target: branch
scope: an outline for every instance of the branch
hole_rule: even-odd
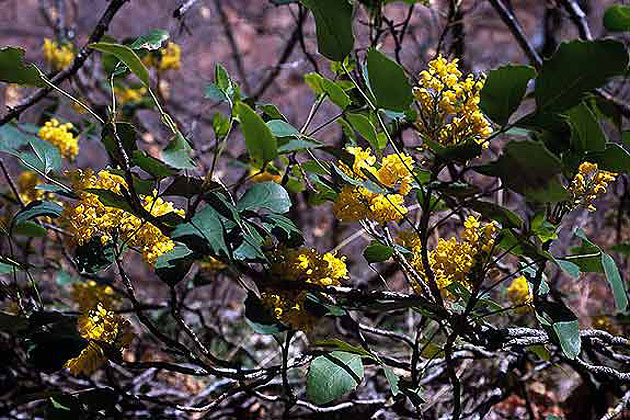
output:
[[[128,0],[112,0],[100,19],[92,33],[75,58],[71,66],[56,74],[50,81],[52,85],[58,85],[78,72],[84,64],[93,51],[88,45],[99,41],[108,29],[109,25],[116,14],[120,9]],[[16,106],[10,109],[0,120],[0,127],[13,119],[18,117],[27,109],[34,105],[54,90],[50,85],[39,89],[29,96]]]

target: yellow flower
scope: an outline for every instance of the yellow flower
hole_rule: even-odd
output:
[[[101,346],[101,343],[106,344],[115,349],[120,350],[127,347],[133,338],[133,334],[127,321],[104,306],[99,302],[92,310],[80,316],[77,322],[77,328],[81,337],[88,341],[87,347],[84,348],[78,356],[67,361],[65,367],[69,369],[72,375],[84,374],[88,375],[92,373],[101,366],[107,359],[105,352]]]
[[[169,42],[160,52],[160,58],[156,66],[159,71],[176,70],[180,70],[181,66],[181,49],[179,45],[173,42]]]
[[[38,135],[41,139],[50,143],[57,148],[62,156],[72,161],[77,155],[79,150],[78,143],[78,137],[75,137],[71,131],[70,131],[73,127],[72,123],[60,124],[58,120],[53,117],[51,120],[46,122],[44,126],[39,129]]]
[[[364,179],[365,176],[363,171],[364,169],[369,172],[373,172],[376,170],[372,167],[376,161],[376,159],[371,153],[370,149],[364,149],[360,147],[347,147],[346,150],[354,156],[354,163],[352,168],[354,175]]]
[[[18,176],[17,185],[21,201],[26,205],[33,201],[42,200],[50,196],[50,194],[42,190],[35,188],[43,183],[41,181],[36,173],[29,171],[24,171]]]
[[[519,276],[513,280],[508,289],[508,297],[514,306],[526,305],[532,302],[533,297],[529,288],[529,284],[524,276]]]
[[[405,153],[399,154],[391,154],[382,158],[381,166],[377,172],[377,177],[380,182],[388,187],[392,188],[397,184],[399,184],[399,191],[402,195],[406,195],[410,189],[410,183],[413,177],[412,172],[414,165],[413,158]]]
[[[597,164],[586,161],[581,163],[578,169],[578,173],[574,177],[567,189],[573,196],[573,207],[583,206],[589,211],[595,211],[594,201],[600,196],[606,193],[608,184],[615,181],[618,174],[602,170],[599,170]]]
[[[251,168],[249,175],[252,182],[258,183],[271,181],[272,182],[281,183],[283,176],[280,174],[274,174],[267,171],[260,171],[259,169]]]
[[[354,160],[352,170],[343,164],[339,167],[349,176],[359,180],[366,179],[365,172],[371,173],[381,183],[387,187],[392,188],[397,187],[400,194],[386,194],[374,193],[361,186],[344,186],[338,196],[333,207],[335,217],[342,221],[351,222],[363,219],[371,219],[383,224],[389,221],[400,221],[408,212],[404,204],[404,196],[410,192],[413,176],[411,172],[414,165],[413,158],[405,153],[388,155],[383,158],[378,169],[374,166],[376,162],[376,157],[372,156],[371,151],[360,147],[347,147],[347,151],[354,155]]]
[[[372,193],[364,187],[360,187],[344,186],[342,190],[339,194],[333,206],[333,211],[336,218],[345,222],[351,222],[363,219],[369,219],[374,220],[380,223],[385,223],[389,221],[399,221],[406,215],[407,210],[404,204],[404,197],[398,194],[382,194]]]
[[[79,282],[72,284],[71,297],[78,305],[82,312],[87,312],[93,309],[100,303],[106,307],[112,307],[119,299],[114,290],[109,285],[101,285],[91,279],[86,282]]]
[[[72,234],[72,240],[80,246],[89,241],[94,237],[99,237],[104,245],[116,234],[121,241],[126,241],[129,245],[140,249],[146,262],[152,265],[160,255],[173,249],[175,244],[156,227],[152,224],[141,219],[136,216],[121,209],[103,205],[97,195],[84,191],[89,188],[104,189],[119,194],[122,188],[127,188],[126,183],[122,177],[105,171],[95,174],[90,170],[84,171],[78,171],[71,176],[74,190],[79,194],[79,199],[72,205],[67,205],[62,215],[62,220]],[[157,190],[151,196],[141,196],[143,207],[152,215],[158,217],[172,212],[183,217],[184,211],[175,208],[171,202],[166,202],[157,196]]]
[[[439,289],[443,290],[444,295],[449,296],[445,289],[452,283],[459,283],[470,288],[469,275],[476,265],[486,257],[492,249],[498,228],[494,223],[482,225],[476,217],[470,216],[465,222],[460,241],[453,237],[447,239],[439,238],[435,247],[428,252],[428,259],[436,282]],[[424,280],[428,282],[422,261],[422,244],[416,232],[412,231],[401,231],[397,239],[397,243],[408,248],[412,253],[410,263]],[[412,284],[417,293],[421,293],[420,285]]]
[[[65,44],[60,45],[55,41],[45,38],[42,48],[44,56],[44,60],[51,65],[52,69],[56,71],[61,70],[69,66],[73,61],[75,57],[75,54],[71,45]]]
[[[141,102],[144,96],[147,92],[145,87],[134,88],[126,87],[114,87],[114,93],[117,99],[121,106],[128,103],[137,103]]]
[[[473,140],[485,145],[484,141],[492,132],[490,125],[479,109],[480,92],[485,82],[485,77],[475,79],[473,75],[469,75],[464,78],[457,66],[457,59],[450,62],[440,56],[428,63],[428,70],[421,72],[419,86],[414,88],[414,95],[420,106],[420,111],[416,126],[424,138],[446,146],[456,145],[469,140]]]
[[[322,286],[338,286],[342,280],[347,279],[348,273],[344,257],[338,257],[333,253],[319,253],[313,249],[303,247],[294,249],[281,249],[271,256],[271,273],[274,279],[285,281],[310,283]],[[310,330],[316,318],[305,310],[306,291],[294,290],[267,290],[262,293],[262,304],[269,308],[278,320],[290,325],[295,329]]]

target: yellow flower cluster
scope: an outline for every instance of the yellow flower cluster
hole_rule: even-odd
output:
[[[86,282],[79,282],[72,284],[71,297],[78,305],[82,312],[87,312],[95,307],[100,303],[105,307],[110,308],[114,306],[114,304],[118,302],[119,298],[112,287],[105,285],[101,285],[91,279]]]
[[[352,169],[342,165],[341,168],[351,177],[358,180],[363,180],[367,179],[366,173],[371,174],[383,185],[389,188],[397,189],[399,193],[387,194],[374,193],[362,186],[352,186],[346,185],[339,194],[333,208],[334,214],[339,220],[349,222],[365,219],[370,219],[382,223],[401,220],[407,212],[404,202],[404,196],[411,191],[412,172],[414,165],[413,158],[405,153],[393,154],[383,157],[379,168],[375,167],[376,159],[372,154],[370,150],[359,147],[348,147],[347,151],[355,156]]]
[[[495,223],[481,224],[475,216],[469,216],[464,224],[464,229],[461,234],[461,241],[454,237],[447,239],[439,238],[437,244],[428,254],[428,259],[438,287],[442,291],[452,283],[459,283],[467,287],[471,286],[468,277],[477,264],[483,260],[492,250],[498,228]],[[422,261],[422,244],[416,232],[402,231],[396,241],[412,251],[411,264],[425,281],[427,280]],[[421,293],[420,285],[412,284],[417,292]]]
[[[36,188],[37,186],[43,184],[36,173],[29,171],[23,171],[18,177],[17,182],[19,197],[22,203],[26,205],[33,201],[42,200],[49,198],[50,194],[42,190]]]
[[[129,324],[126,320],[109,309],[99,302],[91,309],[80,316],[77,322],[77,328],[81,337],[88,341],[87,347],[84,348],[78,356],[71,359],[66,362],[65,367],[69,369],[71,374],[76,375],[82,374],[89,375],[105,363],[107,356],[100,343],[106,344],[115,349],[120,350],[127,347],[133,338],[133,334]]]
[[[307,248],[284,249],[272,257],[271,273],[273,277],[284,281],[310,283],[322,286],[338,286],[342,280],[347,278],[348,272],[345,261],[345,257],[338,257],[333,253],[320,254],[316,250]],[[277,319],[297,329],[310,330],[316,318],[305,310],[307,291],[295,290],[282,290],[266,291],[262,293],[262,304],[271,310]]]
[[[87,192],[91,188],[108,190],[117,194],[121,194],[121,188],[127,188],[125,180],[119,176],[103,170],[96,174],[90,170],[85,171],[78,171],[72,174],[73,189],[79,194],[79,199],[72,205],[67,205],[62,215],[62,219],[72,234],[74,242],[81,245],[89,241],[94,237],[99,237],[103,244],[108,243],[116,233],[119,240],[126,241],[129,245],[140,249],[146,262],[150,264],[154,263],[157,257],[173,249],[175,244],[155,226],[121,209],[103,205],[97,195]],[[156,196],[158,192],[154,191],[152,196],[141,196],[143,207],[151,214],[157,217],[173,212],[183,217],[185,211],[174,208],[172,202],[167,202]]]
[[[573,200],[574,206],[583,206],[589,211],[595,211],[594,201],[600,196],[606,193],[606,189],[609,183],[614,182],[618,174],[602,170],[599,170],[597,164],[585,161],[581,163],[578,169],[578,173],[574,177],[568,189],[573,196]]]
[[[528,282],[524,276],[519,276],[513,280],[509,287],[507,291],[509,300],[516,306],[527,305],[532,302],[533,298],[529,286]],[[528,310],[530,308],[524,307],[526,308],[519,308],[520,312],[523,312],[522,309]]]
[[[55,41],[49,39],[45,39],[42,48],[45,61],[50,64],[54,71],[61,70],[69,66],[73,62],[75,55],[73,48],[68,44],[60,44]]]
[[[63,157],[72,160],[76,157],[79,151],[78,142],[78,137],[75,137],[71,131],[74,126],[70,123],[60,124],[58,120],[53,117],[51,120],[46,122],[44,126],[39,129],[38,135],[41,139],[50,143],[58,149]]]
[[[114,93],[116,98],[120,105],[123,105],[127,103],[137,103],[141,102],[144,96],[147,92],[145,87],[134,88],[128,87],[114,87]]]
[[[159,71],[176,70],[180,70],[181,66],[181,48],[177,43],[169,42],[164,48],[160,50],[160,55],[158,59],[150,54],[144,57],[143,61],[145,65],[155,67]]]
[[[448,62],[442,55],[428,63],[428,70],[421,71],[419,86],[414,88],[414,95],[420,106],[419,114],[416,125],[422,136],[429,140],[445,146],[456,145],[471,140],[481,143],[493,132],[490,125],[479,109],[480,92],[485,82],[485,78],[476,79],[471,73],[464,79],[457,66],[457,59]]]

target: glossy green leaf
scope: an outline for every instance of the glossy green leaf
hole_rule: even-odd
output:
[[[60,170],[62,163],[61,156],[58,149],[51,144],[37,138],[32,138],[28,144],[30,149],[16,154],[17,157],[26,165],[45,174]]]
[[[155,50],[160,49],[162,45],[169,37],[169,32],[165,30],[159,29],[154,29],[147,33],[137,38],[134,42],[128,46],[133,49],[138,49]]]
[[[291,201],[289,196],[285,189],[280,185],[274,182],[264,182],[256,184],[249,188],[239,200],[236,207],[241,211],[257,211],[261,209],[265,209],[274,213],[282,214],[288,212],[291,207]]]
[[[603,18],[603,23],[606,29],[613,32],[626,31],[630,30],[630,6],[620,4],[616,4],[609,7],[606,11]]]
[[[602,265],[608,282],[612,290],[617,310],[621,312],[626,312],[628,305],[628,301],[626,287],[621,277],[617,266],[613,258],[609,255],[603,252],[601,256],[602,260]]]
[[[225,238],[225,230],[224,225],[218,212],[210,206],[206,206],[199,210],[195,215],[188,223],[179,224],[171,234],[171,239],[178,239],[186,244],[190,249],[195,250],[198,244],[198,238],[203,239],[204,248],[208,248],[216,255],[222,254],[227,256],[229,253]]]
[[[537,75],[535,69],[529,66],[509,64],[498,68],[489,72],[483,88],[480,93],[480,107],[494,122],[500,125],[506,125],[510,117],[516,110],[519,106],[526,92],[529,81]]]
[[[361,114],[348,113],[346,116],[352,127],[364,138],[370,143],[373,148],[377,149],[381,149],[375,126],[367,117]]]
[[[300,135],[299,130],[290,124],[282,120],[275,119],[277,120],[271,120],[266,123],[269,128],[274,136],[279,137],[285,137],[298,136]]]
[[[0,49],[0,81],[7,83],[12,83],[32,87],[42,87],[46,86],[42,80],[39,72],[34,64],[24,65],[24,56],[25,52],[22,48],[12,47],[4,47]]]
[[[497,176],[511,189],[530,198],[537,198],[536,193],[544,192],[552,186],[552,182],[557,180],[556,176],[561,170],[561,160],[553,154],[541,142],[527,141],[509,141],[505,147],[502,155],[497,160],[486,165],[474,168],[479,172],[486,175]],[[566,193],[560,184],[558,199],[564,199]],[[543,196],[541,198],[554,198],[554,196]]]
[[[581,340],[579,330],[579,323],[575,314],[565,305],[561,302],[539,300],[535,302],[536,314],[539,321],[551,336],[553,334],[559,343],[563,354],[569,359],[573,360],[579,355],[581,348]]]
[[[191,158],[192,148],[186,139],[180,134],[178,134],[172,138],[168,145],[162,151],[162,158],[165,163],[176,169],[187,169],[192,170],[197,168],[196,163]]]
[[[258,114],[246,104],[242,102],[235,103],[234,109],[238,117],[241,124],[246,146],[251,157],[256,160],[260,160],[264,162],[269,162],[273,160],[278,156],[277,145],[277,140],[269,128]]]
[[[371,241],[373,242],[365,248],[363,252],[364,258],[370,263],[384,262],[391,258],[393,254],[393,248],[379,243],[375,241]]]
[[[102,52],[114,55],[130,69],[148,89],[150,86],[149,72],[137,55],[132,49],[124,45],[102,42],[98,43],[93,43],[89,45],[89,47]]]
[[[378,106],[384,109],[403,112],[407,110],[413,101],[412,87],[402,67],[372,47],[368,52],[367,59],[368,76],[371,88],[376,98]]]
[[[600,152],[595,152],[587,154],[587,159],[592,162],[597,163],[600,169],[616,172],[630,173],[630,153],[621,146],[621,145],[613,143],[607,143],[604,151]]]
[[[364,375],[364,370],[360,355],[352,353],[340,351],[334,351],[324,355],[316,357],[311,363],[307,376],[307,386],[306,390],[309,400],[316,404],[321,405],[329,403],[339,398],[347,393],[357,386],[362,380]]]
[[[33,201],[28,204],[15,215],[13,219],[13,225],[18,225],[34,218],[42,216],[53,217],[59,217],[64,209],[58,203],[43,201]]]
[[[571,128],[571,142],[574,150],[582,153],[589,152],[604,151],[606,147],[606,137],[595,115],[584,102],[566,112],[567,114],[568,122]]]
[[[611,76],[624,74],[628,65],[628,52],[622,42],[610,39],[587,41],[578,40],[562,43],[550,60],[545,62],[536,80],[535,95],[538,112],[560,112],[573,107],[583,99],[585,94],[604,85]]]
[[[353,6],[346,0],[301,0],[302,4],[311,10],[314,16],[316,25],[316,32],[318,47],[318,51],[327,58],[334,61],[342,61],[351,51],[354,45],[354,37],[352,25]]]

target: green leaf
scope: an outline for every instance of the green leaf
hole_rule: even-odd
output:
[[[495,203],[484,201],[474,201],[469,203],[470,208],[480,213],[484,216],[492,220],[495,220],[501,223],[502,227],[515,228],[521,228],[524,222],[517,214]]]
[[[550,60],[545,62],[536,80],[535,95],[538,112],[559,112],[571,108],[579,103],[586,93],[605,84],[610,77],[623,74],[628,66],[628,54],[623,43],[609,39],[589,41],[578,40],[562,43]]]
[[[137,38],[134,42],[129,45],[130,48],[135,50],[139,49],[154,50],[160,49],[162,45],[169,37],[169,32],[165,30],[159,29],[153,29],[148,33]]]
[[[377,149],[382,149],[381,144],[380,146],[375,126],[365,115],[359,114],[350,113],[345,116],[354,129],[361,134],[361,136],[367,140],[371,144],[373,148]]]
[[[329,59],[335,61],[342,61],[351,51],[354,45],[354,37],[352,25],[353,6],[346,0],[300,0],[304,5],[311,10],[314,16],[316,25],[316,33],[319,53]]]
[[[538,198],[535,194],[549,189],[554,181],[558,182],[556,176],[561,170],[561,160],[553,154],[541,142],[527,141],[511,141],[506,144],[503,153],[498,160],[486,165],[476,167],[475,170],[486,175],[497,176],[512,190],[531,198]],[[558,198],[564,198],[564,193],[560,189]]]
[[[571,109],[567,112],[568,122],[571,128],[571,142],[575,150],[582,153],[586,152],[603,151],[606,147],[606,137],[595,115],[583,101],[581,104]]]
[[[193,253],[185,244],[177,244],[173,249],[161,255],[156,259],[154,267],[157,275],[168,284],[173,285],[184,279],[190,268],[194,260],[193,257]]]
[[[626,31],[630,30],[630,6],[616,4],[609,7],[606,11],[603,18],[603,23],[606,29],[613,32]]]
[[[630,173],[630,154],[620,145],[613,143],[607,143],[604,151],[591,153],[587,154],[587,159],[592,162],[597,163],[600,169],[616,172],[621,172]]]
[[[118,58],[122,62],[133,72],[144,85],[145,87],[149,88],[150,86],[149,72],[134,51],[130,48],[124,45],[102,42],[98,43],[93,43],[88,46],[91,48],[106,53],[111,54]]]
[[[191,249],[198,248],[198,238],[203,238],[205,247],[210,248],[215,255],[229,255],[228,249],[225,240],[225,230],[224,225],[218,212],[210,206],[206,206],[199,210],[195,215],[188,223],[179,224],[171,234],[171,239],[179,239],[183,242]]]
[[[483,88],[480,93],[480,106],[484,113],[490,117],[496,123],[502,125],[507,124],[510,117],[516,110],[519,106],[526,92],[529,80],[535,77],[536,73],[535,69],[529,66],[509,64],[498,68],[489,72]]]
[[[47,230],[42,226],[36,223],[30,221],[26,221],[21,223],[17,224],[13,227],[12,232],[15,235],[20,235],[30,237],[45,237],[47,234]]]
[[[364,249],[363,254],[364,258],[370,263],[384,262],[391,258],[393,254],[393,248],[382,244],[376,241],[372,241],[371,244]]]
[[[260,116],[246,104],[242,102],[235,103],[234,109],[239,118],[241,124],[246,146],[251,157],[256,160],[261,160],[264,162],[269,162],[275,159],[278,155],[276,138]]]
[[[282,120],[277,119],[275,120],[271,120],[266,123],[269,128],[274,136],[279,137],[285,137],[298,136],[300,135],[299,130],[292,125]]]
[[[196,163],[192,160],[190,156],[192,149],[187,140],[179,133],[173,138],[172,138],[167,147],[162,150],[162,158],[165,163],[176,169],[187,169],[192,170],[197,168]]]
[[[20,152],[17,156],[26,166],[30,166],[46,174],[61,169],[62,162],[59,150],[51,144],[37,138],[32,138],[28,144],[31,151]]]
[[[327,78],[323,78],[321,82],[323,91],[327,94],[331,101],[341,108],[343,110],[347,108],[351,103],[351,99],[339,85],[335,82]],[[342,1],[346,0],[339,0]]]
[[[292,203],[288,194],[282,186],[274,182],[258,183],[249,188],[238,201],[237,208],[241,211],[257,211],[261,209],[265,209],[275,213],[282,214],[289,211]]]
[[[321,356],[316,357],[311,363],[307,377],[307,386],[306,390],[309,400],[316,404],[321,405],[329,403],[339,398],[347,393],[357,386],[362,380],[364,375],[364,368],[361,360],[361,356],[351,353],[339,351],[335,351]]]
[[[281,154],[284,154],[296,151],[319,148],[323,146],[321,142],[311,139],[301,139],[293,138],[285,142],[279,140],[278,152]]]
[[[371,88],[376,98],[378,107],[390,110],[403,112],[407,110],[413,101],[412,88],[401,66],[380,52],[373,48],[368,51],[367,60],[368,76]]]
[[[569,275],[574,278],[579,278],[580,272],[580,267],[576,264],[566,260],[562,259],[556,259],[555,262],[562,270],[563,271]]]
[[[390,390],[393,396],[397,396],[400,392],[399,384],[400,378],[394,373],[393,369],[392,369],[388,367],[384,367],[384,372],[387,380],[390,386]]]
[[[24,56],[25,52],[22,48],[12,47],[4,47],[0,49],[0,81],[8,83],[14,83],[31,87],[44,87],[45,84],[41,78],[38,70],[34,64],[24,65]]]
[[[613,258],[609,255],[603,252],[601,256],[602,260],[602,264],[608,282],[612,290],[617,310],[621,312],[626,312],[628,305],[628,300],[625,286],[622,280],[616,264]]]
[[[19,225],[27,221],[40,216],[57,217],[62,213],[63,207],[53,202],[39,201],[33,201],[27,205],[14,216],[13,221],[13,225]]]
[[[536,315],[539,321],[550,335],[554,334],[559,343],[563,353],[568,358],[572,360],[579,355],[581,347],[581,340],[579,332],[579,323],[577,317],[567,306],[560,302],[546,301],[541,300],[536,302],[535,301]]]
[[[156,179],[161,179],[175,175],[176,172],[163,162],[147,154],[143,151],[137,150],[132,155],[131,163],[137,166]]]

